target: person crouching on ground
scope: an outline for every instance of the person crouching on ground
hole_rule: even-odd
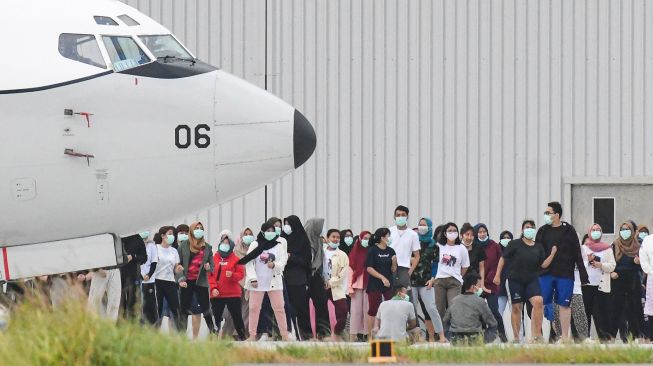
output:
[[[414,330],[418,330],[417,326],[415,310],[413,305],[407,292],[407,288],[400,285],[394,289],[394,295],[391,299],[381,303],[376,314],[376,318],[378,331],[375,336],[376,339],[383,339],[397,341],[406,341],[410,338],[408,333]]]
[[[463,279],[462,293],[454,298],[451,305],[448,309],[443,320],[446,327],[450,328],[452,344],[470,344],[483,340],[485,344],[493,342],[497,335],[497,323],[495,318],[484,299],[480,297],[483,291],[481,278],[477,273],[473,272],[466,275]]]

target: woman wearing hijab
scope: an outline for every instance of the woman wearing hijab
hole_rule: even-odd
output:
[[[268,295],[278,324],[287,324],[284,308],[283,287],[283,273],[287,258],[287,252],[277,235],[273,224],[267,222],[262,225],[256,240],[250,244],[248,254],[237,263],[246,265],[246,287],[250,294],[249,309],[249,341],[255,341],[257,336],[257,329],[261,307],[264,295]],[[290,340],[286,327],[280,326],[280,332],[283,340]]]
[[[187,316],[192,314],[191,308],[193,296],[197,299],[198,303],[208,327],[211,332],[215,332],[215,328],[211,312],[209,298],[209,292],[208,273],[214,271],[214,265],[211,245],[207,243],[204,238],[204,228],[201,222],[196,222],[190,225],[189,241],[179,243],[178,251],[181,269],[180,272],[175,274],[176,280],[180,288],[181,315],[180,330],[186,329],[187,320]]]
[[[628,221],[621,224],[618,236],[613,245],[613,249],[616,262],[616,266],[614,270],[610,275],[611,279],[611,295],[615,311],[612,315],[611,329],[610,331],[612,339],[616,337],[619,326],[619,319],[618,312],[627,307],[628,333],[634,338],[640,338],[640,328],[643,311],[641,301],[641,295],[639,275],[640,267],[639,253],[640,245],[635,234],[635,230],[631,222]]]
[[[493,282],[502,253],[501,246],[489,237],[489,232],[487,226],[481,222],[474,226],[475,240],[478,246],[483,249],[485,253],[484,272],[482,276],[484,280],[483,288],[484,292],[483,296],[486,300],[488,305],[498,324],[497,328],[500,340],[505,344],[508,340],[505,331],[502,314],[499,310],[499,304],[498,300],[500,291],[499,286],[494,284]]]
[[[500,275],[499,293],[498,300],[499,310],[498,308],[500,314],[504,314],[506,307],[508,303],[508,294],[506,284],[506,274],[508,270],[509,265],[510,264],[506,262]],[[502,255],[505,250],[509,242],[513,240],[514,236],[509,230],[504,230],[499,236],[499,244],[501,245],[501,249]]]
[[[582,250],[586,268],[589,279],[589,284],[581,287],[587,320],[589,330],[591,326],[591,320],[593,316],[598,336],[601,341],[605,341],[610,339],[610,325],[607,321],[610,319],[610,300],[611,284],[610,273],[615,270],[616,264],[611,244],[602,241],[602,229],[600,225],[595,223],[588,229],[588,239],[583,243]]]
[[[312,301],[315,312],[315,332],[318,339],[323,339],[331,336],[331,330],[328,306],[328,299],[324,280],[322,276],[324,259],[322,231],[324,227],[324,219],[320,218],[311,218],[305,223],[304,228],[310,243],[312,256],[311,267],[311,271],[309,279],[308,291],[309,297]]]
[[[309,239],[299,218],[295,215],[291,215],[284,219],[283,231],[281,235],[287,242],[288,260],[284,270],[284,278],[285,284],[293,314],[297,317],[296,324],[299,331],[300,340],[307,340],[311,338],[312,332],[311,328],[307,287],[311,269],[311,249]]]
[[[355,240],[352,229],[346,229],[341,231],[340,232],[340,244],[338,249],[346,253],[348,256],[352,249]]]
[[[369,304],[365,291],[368,281],[368,275],[365,261],[366,261],[371,233],[368,231],[362,231],[359,235],[349,255],[349,265],[352,273],[349,280],[348,293],[351,299],[350,310],[350,332],[351,338],[360,341],[365,341],[368,333],[366,316],[369,309]]]
[[[214,255],[214,262],[216,265],[216,270],[209,275],[211,305],[217,326],[221,324],[225,307],[228,309],[230,317],[238,334],[237,340],[245,340],[245,328],[242,317],[241,310],[241,299],[242,291],[239,283],[244,277],[244,270],[243,265],[238,264],[239,259],[233,252],[235,244],[231,239],[229,233],[225,233],[221,236],[221,240],[217,251]],[[230,335],[228,331],[225,335]]]
[[[435,280],[431,270],[432,263],[438,261],[439,249],[432,238],[433,234],[432,222],[430,218],[421,218],[418,223],[417,231],[420,243],[420,254],[419,261],[411,277],[412,293],[412,300],[416,308],[420,306],[425,317],[426,328],[431,342],[435,342],[435,333],[439,333],[439,341],[445,343],[446,339],[442,322],[435,303],[435,291],[433,287]]]

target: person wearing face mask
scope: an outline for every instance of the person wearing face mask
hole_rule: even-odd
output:
[[[203,312],[201,307],[195,295],[193,295],[191,305],[191,330],[193,339],[197,339],[200,331]],[[177,226],[177,242],[172,245],[178,252],[179,248],[179,243],[184,242],[188,242],[190,237],[190,227],[184,223]],[[181,316],[181,321],[180,326],[183,326],[183,331],[186,332],[187,322],[187,316]],[[184,315],[181,312],[181,303],[180,306],[180,315]],[[180,264],[177,269],[183,268]],[[167,307],[167,303],[163,305]],[[163,312],[166,312],[165,307]],[[179,291],[179,285],[178,287],[178,293]]]
[[[641,269],[639,256],[640,246],[636,236],[633,234],[635,231],[632,224],[628,221],[621,224],[618,236],[613,244],[613,250],[616,262],[616,266],[614,270],[610,275],[611,279],[611,295],[613,303],[613,308],[616,313],[612,318],[611,328],[610,331],[612,338],[616,338],[619,327],[619,316],[614,316],[624,309],[628,309],[626,316],[628,324],[627,334],[622,334],[622,338],[626,337],[630,335],[635,339],[640,337],[640,328],[643,312],[640,295],[641,295],[639,273]]]
[[[214,271],[214,265],[211,245],[206,242],[204,236],[205,232],[202,223],[196,222],[189,226],[190,232],[188,242],[180,242],[178,252],[180,259],[181,271],[175,275],[176,280],[180,288],[181,316],[181,330],[186,329],[187,319],[188,315],[192,315],[192,301],[194,295],[197,300],[198,304],[209,330],[214,334],[215,328],[210,308],[209,293],[208,273]]]
[[[175,235],[175,228],[171,226],[165,226],[160,228],[158,232],[162,239],[160,244],[156,245],[158,262],[152,277],[155,281],[157,311],[159,315],[157,326],[160,326],[164,314],[168,316],[171,321],[171,328],[179,329],[180,316],[179,311],[180,306],[179,302],[178,287],[175,280],[175,271],[180,272],[179,262],[180,263],[178,251],[171,245],[176,242]],[[164,311],[164,301],[168,307],[167,312]],[[186,239],[182,234],[179,239]]]
[[[233,252],[235,244],[230,238],[228,234],[221,235],[221,240],[218,249],[213,258],[216,268],[213,272],[209,272],[208,277],[210,289],[211,306],[215,320],[215,324],[219,326],[222,321],[222,317],[225,307],[227,308],[237,333],[237,340],[242,340],[246,339],[245,328],[241,312],[241,299],[242,291],[239,283],[245,276],[243,265],[238,264],[239,259]]]
[[[340,232],[340,244],[339,249],[348,255],[351,251],[355,240],[353,233],[351,229],[346,229],[341,231]]]
[[[455,297],[447,310],[443,321],[450,330],[452,344],[472,344],[477,342],[482,339],[486,343],[492,343],[496,337],[496,331],[497,323],[495,318],[487,304],[481,297],[482,293],[484,292],[480,276],[476,272],[472,272],[465,275],[463,279],[463,293]]]
[[[246,287],[250,293],[249,310],[249,336],[248,341],[257,341],[257,330],[263,297],[268,294],[274,314],[278,324],[287,324],[284,307],[283,286],[283,273],[287,260],[287,250],[282,244],[275,231],[275,226],[268,221],[262,225],[256,240],[250,244],[248,254],[237,262],[246,265]],[[279,330],[284,341],[291,341],[286,327],[281,326]]]
[[[392,290],[397,268],[397,258],[395,250],[388,245],[391,239],[389,228],[378,228],[370,240],[369,247],[366,259],[366,270],[369,276],[366,290],[369,305],[368,312],[368,339],[371,339],[374,326],[374,321],[381,303],[390,299],[394,295]]]
[[[376,339],[392,340],[398,342],[406,342],[409,338],[409,332],[417,328],[416,316],[414,307],[411,303],[407,288],[402,286],[396,286],[393,292],[393,296],[389,299],[380,304],[376,316],[377,326],[378,330],[375,336]]]
[[[645,225],[640,225],[638,228],[638,241],[642,244],[644,239],[649,235],[649,230],[647,226]]]
[[[155,279],[153,275],[156,269],[158,260],[157,246],[161,244],[163,239],[161,233],[156,233],[153,242],[148,242],[146,246],[147,259],[145,263],[140,266],[140,270],[142,278],[141,295],[143,300],[142,307],[142,312],[141,323],[144,324],[146,322],[153,326],[158,320],[159,316],[156,299]]]
[[[293,323],[297,324],[299,339],[304,340],[310,339],[312,334],[309,309],[308,294],[307,288],[311,270],[311,249],[309,240],[300,219],[296,215],[291,215],[284,219],[284,224],[283,231],[281,235],[287,242],[288,259],[284,271],[284,283],[292,309],[292,313],[296,315],[296,320],[293,318]]]
[[[581,287],[588,327],[590,330],[592,317],[594,318],[594,322],[598,337],[602,341],[607,341],[611,338],[609,333],[610,325],[608,321],[610,318],[610,300],[611,284],[610,273],[615,270],[616,264],[611,244],[602,242],[602,229],[600,225],[595,223],[588,229],[588,238],[583,245],[582,250],[586,263],[586,269],[588,273],[589,284]],[[586,336],[589,337],[589,330]]]
[[[461,243],[458,228],[455,223],[450,222],[444,225],[443,234],[437,244],[439,251],[439,261],[435,284],[435,288],[436,304],[439,314],[443,318],[448,308],[451,304],[454,298],[460,294],[463,282],[463,277],[466,273],[470,265],[469,251]]]
[[[522,236],[510,242],[504,250],[492,283],[496,285],[500,284],[502,271],[506,263],[510,263],[506,276],[512,304],[511,322],[514,337],[513,342],[518,343],[520,338],[520,330],[522,326],[523,303],[528,302],[532,305],[531,322],[531,334],[535,343],[543,341],[542,333],[543,311],[543,300],[540,287],[539,274],[542,269],[548,268],[556,254],[557,248],[553,247],[552,252],[549,257],[545,256],[544,248],[534,241],[536,235],[535,222],[531,220],[525,220],[522,224]]]
[[[479,274],[483,283],[485,270],[484,268],[486,256],[485,252],[478,241],[475,241],[476,234],[473,226],[469,223],[464,223],[460,229],[460,233],[461,243],[468,251],[470,264],[469,265],[468,272],[474,271]]]
[[[416,267],[419,261],[420,251],[420,247],[419,238],[416,232],[411,229],[408,225],[408,221],[409,209],[404,206],[400,205],[395,208],[394,215],[396,225],[389,228],[391,235],[391,239],[389,245],[395,250],[397,257],[397,261],[396,284],[410,288],[410,278]]]
[[[362,231],[359,235],[349,255],[349,263],[351,274],[349,277],[348,293],[351,299],[350,310],[350,331],[351,339],[355,339],[358,341],[365,341],[368,333],[366,315],[369,309],[368,299],[365,290],[367,286],[369,276],[366,270],[366,261],[371,233],[368,231]]]
[[[436,340],[435,333],[438,333],[440,342],[446,342],[443,325],[435,303],[434,278],[431,271],[432,263],[438,261],[438,253],[439,249],[432,238],[433,234],[432,222],[430,218],[420,218],[417,229],[420,242],[420,254],[417,266],[411,277],[412,293],[412,300],[415,307],[421,307],[424,318],[424,330],[428,333],[429,339],[432,343]]]
[[[574,288],[574,269],[578,268],[581,285],[585,285],[589,282],[577,233],[571,224],[561,221],[562,213],[562,206],[557,202],[549,202],[544,217],[545,224],[537,232],[535,241],[544,248],[547,257],[552,253],[555,246],[557,253],[550,265],[540,276],[540,285],[545,306],[549,306],[554,302],[559,305],[562,341],[566,342],[570,341],[571,309],[570,307]]]
[[[347,255],[339,249],[340,241],[340,232],[336,229],[330,229],[327,233],[327,245],[324,251],[323,276],[325,285],[329,299],[334,306],[336,321],[333,331],[333,340],[337,341],[342,340],[342,335],[345,328],[347,317],[349,310],[346,297],[347,280],[349,265],[349,259]]]
[[[498,336],[503,343],[508,342],[505,331],[502,314],[499,310],[499,302],[498,302],[500,291],[499,286],[494,284],[493,280],[497,272],[498,263],[502,255],[501,246],[489,237],[489,233],[486,225],[481,222],[474,226],[475,237],[475,241],[479,247],[483,249],[485,255],[484,266],[484,272],[482,275],[484,292],[483,296],[486,300],[497,321]]]
[[[147,255],[145,243],[150,243],[150,231],[144,231],[139,234],[140,238],[133,236],[123,240],[124,253],[127,255],[127,263],[120,268],[120,274],[122,290],[121,295],[121,304],[122,314],[125,319],[136,319],[140,317],[139,307],[137,305],[140,301],[140,290],[141,280],[140,265],[144,264],[147,260]]]
[[[506,284],[506,277],[507,271],[509,267],[509,263],[506,262],[500,275],[499,293],[498,302],[499,307],[498,309],[500,314],[504,314],[508,301],[508,294]],[[499,243],[501,247],[501,253],[503,254],[509,242],[513,240],[513,235],[509,230],[504,230],[499,236],[500,240]],[[497,270],[498,268],[498,262],[497,264]],[[490,279],[493,280],[493,278]]]
[[[321,235],[324,227],[324,219],[320,218],[311,218],[305,223],[304,228],[310,243],[312,256],[311,267],[311,273],[309,277],[308,292],[309,297],[312,302],[315,312],[315,334],[318,339],[323,339],[331,336],[331,332],[328,307],[328,301],[327,294],[322,277],[324,256],[323,246],[326,242],[326,240],[323,244]]]

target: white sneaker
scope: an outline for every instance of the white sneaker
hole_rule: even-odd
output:
[[[270,341],[270,338],[268,334],[264,333],[265,334],[262,334],[258,341],[261,342],[265,342]]]

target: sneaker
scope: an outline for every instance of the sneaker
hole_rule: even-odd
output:
[[[267,333],[263,333],[265,334],[262,334],[258,341],[261,342],[265,342],[270,341],[270,337]]]

